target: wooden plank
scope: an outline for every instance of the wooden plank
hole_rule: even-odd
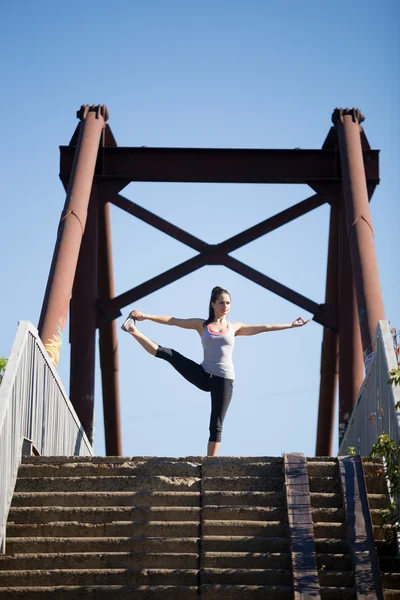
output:
[[[338,461],[346,516],[349,548],[352,556],[357,596],[358,600],[384,600],[381,584],[372,523],[369,507],[365,480],[361,456],[346,456],[338,457]]]
[[[285,481],[291,549],[293,576],[294,600],[316,600],[321,598],[317,567],[314,536],[307,465],[307,461],[303,454],[284,454]]]

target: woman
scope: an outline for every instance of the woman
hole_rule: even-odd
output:
[[[242,335],[249,336],[264,332],[281,330],[302,326],[309,322],[301,318],[290,324],[274,325],[248,325],[241,323],[231,323],[227,321],[226,317],[230,309],[231,299],[229,292],[221,287],[216,287],[212,290],[209,306],[209,316],[207,320],[199,318],[180,319],[169,316],[156,316],[145,314],[137,310],[133,310],[122,326],[123,330],[131,334],[147,352],[170,363],[184,378],[200,389],[211,393],[210,435],[207,450],[207,456],[216,456],[220,445],[223,422],[232,397],[235,374],[232,359],[235,337]],[[204,360],[200,365],[171,349],[160,346],[152,341],[136,329],[135,322],[149,320],[158,323],[196,330],[200,336],[204,351]]]

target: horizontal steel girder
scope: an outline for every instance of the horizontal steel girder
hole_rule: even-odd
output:
[[[328,182],[341,181],[341,169],[338,151],[332,150],[274,150],[252,149],[203,149],[183,148],[103,147],[99,152],[95,173],[97,177],[126,180],[126,185],[131,181],[224,183],[291,183]],[[364,150],[363,154],[367,182],[377,182],[379,178],[379,150]],[[61,146],[60,177],[63,182],[69,180],[75,150],[75,146]]]

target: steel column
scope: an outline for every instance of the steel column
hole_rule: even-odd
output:
[[[98,184],[94,181],[91,194],[85,231],[82,241],[72,294],[70,309],[70,335],[71,349],[70,372],[70,399],[91,444],[93,444],[94,398],[95,376],[95,343],[97,323],[97,311],[98,247],[98,195],[97,190]]]
[[[65,324],[83,235],[85,228],[89,201],[102,130],[108,117],[108,112],[106,106],[83,106],[77,114],[81,121],[78,140],[64,208],[61,218],[54,252],[38,327],[41,339],[54,365],[58,366],[62,342],[62,335]]]
[[[342,197],[340,216],[339,255],[339,425],[339,445],[345,431],[364,377],[364,369],[360,329],[357,312],[357,303],[352,272],[349,243],[347,235],[344,202]]]
[[[371,215],[369,205],[365,171],[364,167],[360,123],[365,119],[358,109],[336,109],[333,114],[332,119],[337,132],[339,145],[345,203],[346,225],[349,240],[352,268],[357,298],[358,316],[361,330],[362,346],[366,363],[373,349],[373,337],[378,321],[385,318],[375,250]]]
[[[331,456],[333,448],[333,439],[336,399],[337,381],[337,357],[338,341],[336,332],[324,327],[321,352],[320,383],[316,452],[316,456]],[[339,210],[336,203],[332,203],[330,217],[328,252],[325,303],[329,305],[338,305],[338,278],[339,244]]]
[[[106,454],[113,456],[122,456],[122,441],[120,415],[119,374],[118,343],[116,329],[116,321],[107,322],[99,318],[99,339],[100,361],[102,382],[104,423],[106,450]],[[110,205],[101,201],[99,208],[99,269],[98,294],[100,301],[111,300],[115,295],[114,289],[112,255],[110,212]]]

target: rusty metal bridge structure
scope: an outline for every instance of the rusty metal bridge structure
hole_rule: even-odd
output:
[[[116,456],[122,455],[118,371],[118,348],[115,321],[124,307],[207,265],[222,265],[311,313],[323,328],[316,456],[331,455],[337,390],[339,394],[339,435],[344,433],[364,377],[364,368],[373,354],[373,338],[377,323],[385,318],[377,264],[369,202],[379,181],[379,151],[371,148],[361,124],[364,118],[359,109],[334,109],[332,123],[321,149],[305,150],[119,147],[108,124],[108,111],[105,105],[83,105],[77,113],[79,123],[68,146],[61,146],[60,177],[66,191],[66,200],[61,216],[38,328],[40,337],[54,365],[58,364],[67,316],[70,309],[70,399],[91,443],[93,438],[95,355],[95,336],[98,328],[99,334],[106,443],[106,454]],[[310,197],[234,236],[217,244],[209,244],[125,198],[120,192],[132,181],[157,182],[257,183],[306,184],[313,190]],[[231,252],[323,205],[330,204],[330,217],[325,300],[320,304],[232,257]],[[196,256],[116,297],[114,291],[110,212],[110,203],[197,251]]]

